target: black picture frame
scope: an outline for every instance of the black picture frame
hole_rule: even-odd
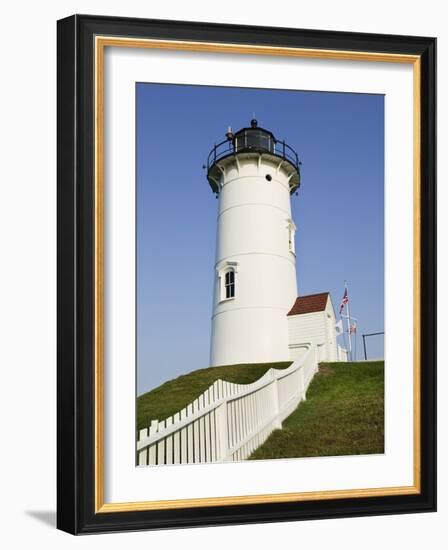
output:
[[[58,423],[57,490],[58,494],[57,527],[72,534],[314,519],[436,511],[436,144],[436,38],[263,27],[77,15],[58,21],[57,31],[58,151],[57,156],[58,206],[58,291],[57,295],[58,337],[57,415]],[[98,511],[95,504],[95,395],[95,284],[95,217],[94,176],[95,172],[94,71],[94,40],[97,35],[284,47],[319,49],[353,52],[376,52],[419,56],[421,71],[420,177],[421,181],[420,236],[420,338],[421,354],[420,387],[421,410],[420,419],[421,466],[420,490],[419,494],[355,497],[289,502],[260,503],[152,510]]]

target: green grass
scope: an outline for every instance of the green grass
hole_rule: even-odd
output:
[[[292,362],[283,362],[281,363],[245,364],[215,367],[197,370],[169,381],[151,391],[141,395],[137,399],[137,429],[147,428],[152,420],[162,420],[178,412],[194,400],[218,379],[240,384],[247,384],[255,382],[271,367],[279,369],[288,367]]]
[[[284,422],[281,430],[275,430],[264,444],[251,455],[250,459],[264,459],[384,453],[384,360],[358,363],[322,363],[307,392],[307,400],[301,403],[297,408]]]

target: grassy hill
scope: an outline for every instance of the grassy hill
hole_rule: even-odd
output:
[[[169,381],[151,391],[141,395],[137,399],[137,429],[147,428],[152,420],[162,420],[178,412],[194,400],[218,379],[240,384],[247,384],[252,383],[259,379],[268,369],[273,368],[281,369],[289,366],[292,362],[280,362],[282,363],[242,364],[208,368],[194,371],[190,373]]]
[[[322,363],[308,390],[306,401],[301,403],[297,408],[283,423],[283,428],[273,432],[266,442],[251,455],[250,459],[264,459],[384,453],[384,361],[372,361],[353,363]]]

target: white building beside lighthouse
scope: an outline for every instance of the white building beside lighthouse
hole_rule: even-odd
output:
[[[300,165],[297,153],[283,141],[277,140],[271,131],[258,127],[257,121],[253,119],[250,126],[234,133],[229,129],[226,140],[215,146],[208,157],[207,176],[210,185],[219,200],[217,227],[216,259],[214,272],[215,284],[213,304],[210,365],[214,366],[247,363],[260,363],[286,361],[296,357],[297,345],[308,342],[306,326],[299,335],[289,327],[291,320],[288,315],[297,299],[295,236],[296,227],[291,214],[291,196],[300,186]],[[331,331],[332,346],[337,344],[333,318],[332,325],[326,324],[326,334]],[[334,353],[329,350],[322,357],[335,358]],[[291,334],[295,334],[298,342],[291,342]]]
[[[315,344],[318,362],[325,361],[347,361],[347,351],[337,344],[336,325],[336,317],[329,291],[321,293],[297,297],[288,315],[290,359],[294,361],[298,359],[304,354],[309,343]]]

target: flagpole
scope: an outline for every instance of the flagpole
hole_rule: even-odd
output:
[[[345,289],[347,293],[348,300],[347,301],[347,328],[349,344],[349,356],[351,361],[353,360],[352,355],[352,351],[351,332],[351,328],[350,307],[350,298],[348,292],[348,288],[347,281],[345,281]]]

